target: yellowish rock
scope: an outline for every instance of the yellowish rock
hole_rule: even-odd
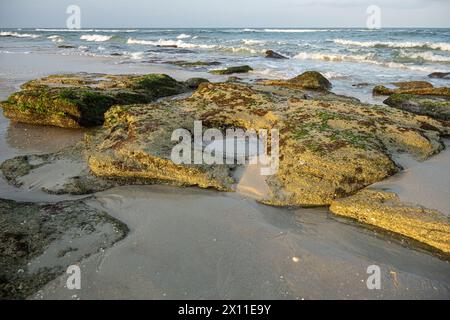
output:
[[[416,240],[429,246],[446,255],[450,254],[450,219],[439,211],[428,209],[415,205],[401,202],[398,196],[393,193],[371,189],[364,189],[356,194],[346,198],[334,200],[329,208],[335,214],[355,219],[360,222],[375,226],[407,237]]]

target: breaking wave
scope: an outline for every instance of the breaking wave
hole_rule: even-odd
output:
[[[161,39],[157,41],[147,40],[142,40],[130,38],[127,40],[127,44],[151,45],[154,46],[175,46],[179,48],[187,48],[185,49],[193,48],[212,49],[216,47],[215,45],[197,44],[187,43],[181,40],[165,40]]]
[[[185,34],[183,33],[179,35],[178,34],[177,39],[186,39],[191,38],[191,35]]]
[[[40,36],[41,35],[31,34],[24,33],[10,32],[0,32],[0,36],[3,37],[8,37],[25,38],[39,38]]]
[[[83,35],[79,38],[82,40],[88,41],[91,42],[104,42],[109,40],[113,37],[112,36],[100,35],[93,34],[95,35]]]
[[[430,72],[434,72],[436,69],[432,67],[402,64],[403,63],[380,61],[375,59],[375,55],[371,54],[361,55],[353,55],[333,54],[311,53],[301,52],[294,57],[295,59],[306,60],[317,60],[335,62],[346,62],[367,63],[381,66],[391,68],[402,69],[406,69],[415,71]]]
[[[334,39],[333,42],[337,44],[348,46],[371,47],[377,48],[378,47],[401,48],[422,48],[429,49],[446,51],[450,51],[450,43],[442,43],[420,42],[403,42],[381,41],[357,41],[341,39]]]

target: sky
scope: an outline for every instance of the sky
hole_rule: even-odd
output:
[[[365,27],[368,15],[366,11],[369,5],[378,5],[381,10],[381,27],[450,27],[450,0],[38,0],[0,0],[0,28],[42,28],[65,27],[68,16],[65,11],[69,5],[78,5],[81,10],[81,28],[95,27],[112,28],[130,27],[153,28],[235,27],[302,27],[306,28],[335,27]]]

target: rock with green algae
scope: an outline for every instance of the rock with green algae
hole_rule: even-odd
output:
[[[193,132],[193,120],[202,120],[204,127],[224,130],[228,128],[259,129],[278,129],[280,133],[280,165],[277,173],[265,179],[270,192],[262,202],[274,205],[312,206],[329,204],[336,198],[347,196],[362,188],[397,172],[398,168],[391,158],[391,154],[398,152],[408,152],[422,160],[443,149],[438,137],[447,130],[440,123],[429,118],[408,113],[385,106],[375,106],[352,102],[311,100],[294,97],[299,91],[291,91],[291,95],[276,95],[278,88],[264,86],[265,90],[259,91],[257,86],[229,83],[205,83],[189,98],[142,106],[117,107],[108,111],[104,128],[93,138],[94,150],[89,160],[89,166],[96,175],[110,177],[131,177],[175,182],[185,185],[195,185],[226,190],[230,184],[229,168],[224,165],[190,165],[176,166],[168,158],[173,145],[170,140],[171,132],[177,128],[185,128]]]
[[[24,203],[0,199],[0,299],[24,299],[36,292],[47,283],[64,273],[68,267],[97,252],[107,248],[125,237],[128,232],[126,225],[102,212],[89,206],[84,201],[70,201],[48,204]]]
[[[311,206],[328,205],[335,199],[347,196],[398,171],[398,167],[392,159],[392,155],[401,152],[407,152],[419,159],[425,159],[441,150],[440,136],[450,131],[438,121],[389,107],[363,104],[356,100],[332,94],[327,91],[307,90],[296,87],[226,83],[202,83],[190,98],[162,101],[158,103],[114,107],[107,112],[104,126],[86,138],[86,158],[91,172],[98,177],[138,183],[168,183],[176,185],[191,185],[222,190],[230,190],[233,183],[231,169],[235,166],[221,165],[174,164],[170,159],[172,148],[179,142],[170,140],[174,129],[183,128],[193,132],[194,120],[202,120],[204,129],[213,128],[224,130],[231,128],[254,129],[277,129],[280,133],[280,162],[278,172],[264,178],[269,191],[262,202],[273,205]]]
[[[250,66],[246,65],[241,66],[229,67],[225,69],[212,70],[209,72],[215,74],[220,75],[227,75],[239,73],[247,73],[253,70]]]
[[[174,65],[187,68],[205,67],[212,66],[216,66],[221,65],[221,63],[217,61],[166,61],[165,63]]]
[[[440,96],[417,95],[407,94],[394,94],[384,101],[385,104],[389,106],[421,115],[425,115],[435,119],[446,121],[450,121],[450,97]]]
[[[300,75],[289,80],[269,80],[262,83],[271,86],[282,86],[292,88],[297,88],[313,90],[326,90],[330,89],[332,85],[329,80],[325,78],[322,74],[316,71],[307,71]]]
[[[387,230],[415,240],[424,244],[433,251],[443,254],[447,259],[450,258],[450,219],[439,211],[424,208],[413,204],[403,203],[396,194],[374,189],[365,189],[352,196],[342,199],[338,199],[332,202],[330,209],[334,214],[354,219],[360,222]]]
[[[185,81],[185,83],[188,87],[192,89],[196,89],[198,88],[200,84],[209,82],[209,80],[202,78],[198,78],[198,77],[196,78],[191,78]]]
[[[13,94],[1,104],[5,116],[13,121],[39,125],[48,125],[69,128],[75,128],[96,126],[103,124],[104,114],[112,105],[121,104],[121,105],[152,102],[159,98],[179,94],[190,90],[185,84],[165,75],[160,74],[138,75],[112,75],[79,73],[81,74],[65,74],[49,76],[41,79],[30,81],[21,86],[22,90]]]
[[[375,86],[373,90],[373,95],[377,96],[380,95],[384,95],[388,96],[394,94],[403,94],[420,95],[439,96],[450,97],[450,88],[446,87],[435,87],[424,85],[420,85],[411,81],[408,86],[407,83],[403,83],[400,87],[392,89],[386,87],[382,85]]]

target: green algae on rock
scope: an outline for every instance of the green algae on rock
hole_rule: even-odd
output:
[[[262,83],[264,84],[274,86],[282,86],[292,88],[299,88],[313,90],[327,90],[331,88],[331,84],[328,79],[327,79],[320,73],[316,71],[307,71],[300,75],[289,80],[269,80]]]
[[[365,189],[350,197],[333,201],[330,207],[331,211],[338,215],[351,218],[363,223],[375,226],[402,235],[420,242],[444,254],[447,258],[450,257],[450,219],[443,214],[435,210],[428,209],[415,205],[401,202],[399,198],[396,194],[379,190],[371,189]]]
[[[148,105],[116,106],[106,113],[106,120],[102,130],[89,137],[89,143],[94,146],[90,151],[88,163],[93,173],[101,177],[130,180],[132,184],[136,180],[144,180],[148,183],[167,183],[176,185],[197,186],[205,188],[213,187],[219,190],[229,190],[232,182],[227,165],[212,166],[204,165],[188,165],[176,164],[171,161],[171,155],[172,149],[178,142],[171,141],[171,137],[174,130],[181,128],[193,131],[194,119],[192,114],[174,106],[169,101],[164,103]]]
[[[390,89],[382,85],[379,85],[374,87],[373,91],[373,95],[377,96],[378,95],[386,95],[388,96],[394,94],[403,94],[422,95],[426,95],[443,96],[450,97],[450,88],[446,87],[438,87],[440,88],[425,86],[414,87],[414,85],[409,86],[405,85],[401,87],[393,89]]]
[[[435,119],[446,121],[450,121],[450,97],[440,96],[414,95],[410,94],[394,94],[384,101],[385,104],[389,106],[421,115],[425,115]]]
[[[188,98],[161,101],[157,103],[113,107],[106,113],[104,126],[86,137],[85,145],[87,162],[92,173],[101,178],[125,181],[132,184],[157,183],[231,190],[233,185],[232,172],[234,165],[176,164],[171,161],[172,148],[180,142],[171,140],[173,131],[180,128],[193,132],[194,121],[201,120],[205,128],[217,128],[223,133],[226,129],[265,130],[278,129],[280,136],[280,161],[278,170],[274,175],[263,178],[269,191],[262,202],[273,205],[311,206],[328,205],[335,199],[348,196],[373,183],[381,180],[397,172],[399,168],[391,158],[399,152],[407,152],[421,160],[439,152],[443,147],[440,141],[440,135],[449,135],[450,129],[434,119],[389,107],[364,104],[354,99],[336,95],[325,90],[308,90],[295,86],[259,84],[221,83],[201,83],[198,89]],[[18,170],[28,171],[28,163],[19,163]]]
[[[238,66],[232,67],[225,68],[227,69],[211,70],[210,73],[211,73],[219,75],[227,75],[239,73],[247,73],[253,70],[250,66],[246,65],[242,66]]]
[[[82,74],[66,74],[49,76],[41,79],[30,81],[21,86],[22,90],[13,94],[1,104],[5,116],[13,121],[41,125],[49,125],[68,128],[76,128],[102,125],[104,118],[104,113],[112,106],[117,104],[121,105],[152,102],[159,98],[178,94],[188,91],[188,86],[166,75],[159,74],[139,75],[113,75],[80,73]]]
[[[75,264],[88,256],[111,246],[118,241],[124,238],[128,232],[126,225],[102,212],[90,207],[81,201],[69,201],[50,204],[43,204],[23,203],[0,199],[0,299],[25,299],[64,272],[69,265]]]
[[[229,168],[223,165],[200,166],[192,165],[179,166],[172,163],[169,158],[171,147],[170,134],[176,128],[185,128],[192,132],[193,120],[202,120],[205,126],[222,129],[235,128],[260,130],[277,128],[280,132],[280,167],[276,174],[265,179],[271,193],[262,201],[267,204],[304,206],[329,205],[334,199],[349,195],[398,171],[398,167],[391,159],[392,154],[398,152],[408,152],[420,159],[424,159],[440,151],[442,146],[439,140],[440,134],[448,131],[440,123],[429,118],[408,113],[386,106],[375,106],[346,101],[326,101],[295,98],[299,93],[296,89],[287,94],[279,95],[277,87],[262,86],[265,90],[257,90],[262,87],[232,83],[203,83],[190,98],[154,104],[112,108],[107,114],[104,128],[93,138],[94,150],[89,160],[90,169],[99,176],[141,178],[175,182],[185,185],[195,185],[227,190],[230,184]]]

